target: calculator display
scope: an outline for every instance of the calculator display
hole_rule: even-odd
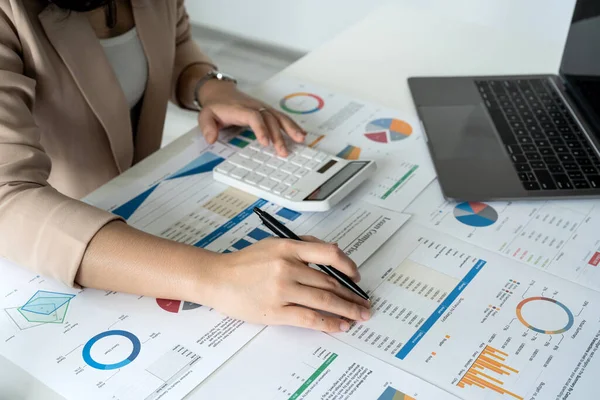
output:
[[[366,161],[360,161],[356,162],[351,162],[308,196],[304,201],[319,201],[324,200],[332,194],[366,166],[370,162]]]

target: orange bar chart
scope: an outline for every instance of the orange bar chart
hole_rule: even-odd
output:
[[[484,389],[488,389],[504,395],[511,396],[516,399],[523,400],[523,397],[517,395],[503,388],[504,382],[504,377],[519,373],[519,371],[505,364],[508,357],[507,353],[496,349],[487,345],[457,385],[461,388],[468,386],[472,386]]]

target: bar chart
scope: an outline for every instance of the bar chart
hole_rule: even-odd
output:
[[[508,376],[519,373],[519,371],[509,366],[505,363],[509,355],[506,353],[490,346],[486,346],[457,385],[458,387],[463,388],[466,386],[472,386],[484,389],[489,389],[498,393],[511,396],[516,399],[522,400],[524,398],[503,388],[504,383],[502,379],[503,376]]]

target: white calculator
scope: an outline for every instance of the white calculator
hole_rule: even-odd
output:
[[[273,147],[263,147],[253,142],[217,166],[213,171],[214,179],[221,182],[279,205],[293,210],[311,212],[327,211],[351,192],[374,173],[377,167],[375,161],[348,161],[302,145],[288,143],[289,156],[284,158],[277,155]]]

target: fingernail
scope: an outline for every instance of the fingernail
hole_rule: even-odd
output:
[[[340,324],[340,330],[344,332],[345,332],[349,331],[350,327],[350,324],[348,322],[344,321]]]
[[[361,310],[361,319],[364,321],[366,321],[370,319],[371,317],[371,312],[369,310],[363,309],[365,310]]]

